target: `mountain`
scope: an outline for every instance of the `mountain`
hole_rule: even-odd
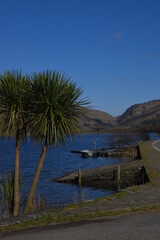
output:
[[[83,116],[79,119],[78,118],[78,122],[79,128],[82,133],[101,132],[107,132],[109,128],[110,129],[112,125],[111,123],[115,121],[115,118],[109,114],[102,111],[89,109],[86,109]]]
[[[147,102],[140,104],[136,104],[130,107],[120,116],[116,118],[116,122],[118,126],[125,127],[147,127],[151,128],[156,127],[159,125],[160,119],[160,100],[155,100]]]
[[[79,128],[81,133],[97,133],[114,132],[121,129],[122,130],[127,129],[135,131],[160,131],[160,100],[154,100],[140,104],[137,104],[133,105],[126,110],[121,116],[115,117],[114,117],[107,113],[98,110],[86,109],[84,114],[78,121]]]

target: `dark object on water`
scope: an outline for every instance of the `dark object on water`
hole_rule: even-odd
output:
[[[96,158],[98,157],[98,153],[95,151],[88,150],[84,150],[82,151],[81,152],[81,157],[86,158],[90,157],[95,158]]]
[[[81,150],[71,150],[71,153],[81,153]]]

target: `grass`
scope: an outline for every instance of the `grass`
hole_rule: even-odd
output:
[[[139,145],[142,158],[142,160],[147,170],[147,171],[150,181],[154,183],[154,180],[159,177],[159,175],[158,171],[154,170],[152,166],[150,165],[148,157],[148,151],[151,156],[153,155],[153,156],[157,153],[155,149],[154,149],[151,145],[149,149],[145,149],[143,141],[142,143],[139,144],[141,145]]]

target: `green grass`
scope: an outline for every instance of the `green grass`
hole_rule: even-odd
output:
[[[146,166],[147,171],[150,181],[154,183],[154,180],[159,177],[159,173],[155,170],[152,167],[149,163],[148,157],[148,153],[146,152],[150,151],[150,154],[154,156],[155,153],[156,155],[156,151],[151,145],[149,149],[147,149],[144,147],[144,143],[143,142],[139,144],[141,154],[143,163],[144,163],[145,168]]]

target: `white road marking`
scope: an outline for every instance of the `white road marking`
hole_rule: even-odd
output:
[[[156,150],[160,152],[160,149],[155,146],[156,143],[159,142],[160,142],[160,138],[159,140],[156,140],[152,145]]]

